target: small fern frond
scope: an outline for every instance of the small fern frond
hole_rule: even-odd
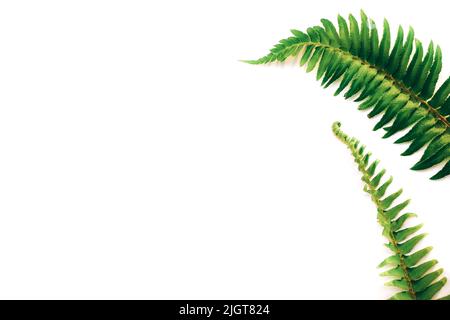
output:
[[[364,184],[364,191],[370,195],[377,208],[377,218],[383,230],[383,234],[388,240],[387,247],[392,251],[392,255],[383,261],[379,266],[380,268],[387,267],[389,269],[380,275],[393,278],[385,285],[396,287],[401,290],[390,299],[399,300],[430,300],[440,291],[447,281],[446,277],[441,277],[444,269],[436,269],[437,260],[422,261],[432,248],[428,247],[415,251],[415,247],[427,234],[418,232],[422,228],[421,224],[410,227],[404,227],[406,222],[417,215],[403,212],[409,203],[409,200],[394,204],[401,194],[402,190],[388,195],[388,189],[393,180],[392,177],[382,181],[386,171],[379,169],[379,160],[371,161],[371,155],[357,139],[348,136],[341,129],[341,124],[337,122],[333,124],[333,132],[342,142],[348,146],[361,173]]]
[[[252,64],[264,64],[274,62],[283,62],[290,57],[300,57],[300,65],[306,65],[307,73],[317,68],[317,80],[322,79],[322,86],[327,87],[335,82],[340,81],[335,96],[345,90],[345,98],[356,97],[355,102],[361,102],[359,110],[370,110],[368,117],[382,116],[373,129],[385,128],[385,139],[405,129],[411,128],[408,133],[396,141],[396,143],[409,142],[409,146],[403,155],[410,155],[427,146],[420,161],[411,168],[415,170],[422,170],[445,163],[444,167],[431,179],[440,179],[450,174],[450,77],[439,88],[435,90],[442,67],[442,53],[440,47],[431,43],[425,51],[421,42],[414,37],[414,30],[410,28],[405,38],[404,28],[400,27],[391,50],[391,35],[389,23],[385,20],[381,40],[376,24],[361,11],[361,24],[351,14],[348,21],[338,15],[338,29],[329,20],[321,19],[322,26],[315,26],[307,29],[306,33],[298,30],[291,30],[293,36],[282,40],[272,48],[269,54],[257,60],[245,61]]]

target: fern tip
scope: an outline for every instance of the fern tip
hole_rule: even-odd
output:
[[[407,156],[411,155],[411,152],[408,150],[404,151],[406,152],[401,153],[401,156]]]
[[[257,60],[245,60],[239,59],[241,60],[237,60],[240,62],[254,65],[259,64],[259,61]]]
[[[341,122],[337,121],[335,121],[332,125],[332,130],[336,133],[340,130],[341,124]]]

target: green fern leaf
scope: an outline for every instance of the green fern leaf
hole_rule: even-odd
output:
[[[400,26],[391,50],[391,32],[388,22],[384,20],[384,28],[381,41],[375,23],[367,18],[366,14],[361,11],[361,24],[350,14],[348,22],[342,17],[338,16],[338,29],[328,19],[321,19],[322,25],[308,28],[306,33],[298,30],[291,30],[293,36],[282,40],[272,48],[269,54],[257,60],[245,61],[252,64],[263,64],[275,62],[283,62],[289,58],[300,58],[300,65],[306,65],[307,73],[317,68],[317,79],[322,81],[322,86],[327,87],[336,82],[340,82],[335,94],[339,94],[345,90],[345,99],[356,97],[354,101],[361,102],[359,110],[370,110],[368,117],[381,116],[373,130],[384,128],[386,132],[385,139],[406,129],[410,129],[404,136],[398,139],[395,143],[410,143],[410,147],[402,155],[411,155],[424,147],[425,151],[419,162],[413,166],[412,170],[423,170],[443,163],[443,168],[431,179],[440,179],[450,174],[450,78],[436,91],[436,87],[442,67],[442,51],[431,42],[424,57],[423,44],[414,38],[414,32],[411,27],[406,35]]]
[[[378,187],[380,182],[372,183],[379,160],[371,161],[371,155],[357,139],[347,136],[341,129],[340,123],[336,122],[333,126],[333,132],[349,148],[362,175],[362,179],[365,183],[364,190],[370,194],[377,208],[377,213],[378,220],[383,229],[383,234],[388,240],[387,247],[392,251],[392,255],[383,261],[378,267],[389,269],[380,275],[394,278],[385,284],[402,290],[390,298],[394,300],[430,300],[440,291],[447,281],[446,277],[441,277],[443,269],[432,270],[437,265],[437,260],[422,261],[432,248],[428,247],[421,250],[415,251],[416,246],[427,234],[417,232],[422,228],[422,224],[409,227],[404,227],[405,222],[417,215],[409,213],[401,214],[409,203],[409,199],[397,205],[393,204],[401,194],[401,190],[383,198],[379,194],[385,194],[392,179]]]

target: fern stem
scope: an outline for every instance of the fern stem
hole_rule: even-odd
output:
[[[408,271],[408,269],[405,262],[405,258],[404,256],[399,249],[397,241],[395,239],[394,235],[392,231],[389,232],[389,236],[388,238],[391,244],[395,247],[397,255],[399,256],[400,260],[400,266],[402,270],[404,275],[404,279],[407,281],[408,287],[408,291],[413,299],[416,300],[416,293],[413,287],[412,279],[410,277]]]
[[[349,148],[358,166],[358,170],[362,173],[364,182],[368,193],[372,195],[372,201],[376,204],[378,215],[378,220],[383,229],[388,231],[388,235],[384,235],[395,249],[396,253],[399,258],[399,265],[402,269],[403,277],[407,283],[409,293],[412,299],[416,300],[416,292],[413,286],[413,281],[410,276],[408,270],[405,260],[405,256],[401,251],[393,233],[391,220],[385,215],[385,211],[381,204],[381,199],[376,195],[377,189],[365,181],[370,181],[371,176],[367,169],[367,165],[365,164],[363,155],[359,151],[359,142],[356,138],[351,138],[340,129],[341,125],[339,122],[333,123],[333,131],[337,138]]]

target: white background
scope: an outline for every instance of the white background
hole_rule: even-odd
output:
[[[359,13],[361,8],[381,26],[383,16],[389,19],[392,27],[414,25],[416,36],[427,44],[431,38],[442,46],[444,57],[443,79],[449,74],[448,10],[444,1],[332,1],[0,1],[0,298],[130,298],[337,299],[386,299],[396,290],[385,288],[376,266],[388,255],[371,201],[362,191],[361,179],[348,151],[331,133],[330,126],[335,119],[343,122],[343,129],[364,141],[413,201],[409,209],[418,213],[430,235],[423,243],[436,247],[431,256],[439,259],[441,266],[450,270],[448,192],[449,179],[436,182],[427,180],[436,170],[417,173],[408,170],[420,156],[401,158],[400,153],[406,148],[381,139],[382,132],[371,132],[375,121],[367,119],[355,103],[333,96],[333,89],[323,90],[313,75],[295,66],[250,66],[237,60],[262,57],[279,39],[289,36],[291,28],[304,30],[324,17],[334,20],[337,14]]]

